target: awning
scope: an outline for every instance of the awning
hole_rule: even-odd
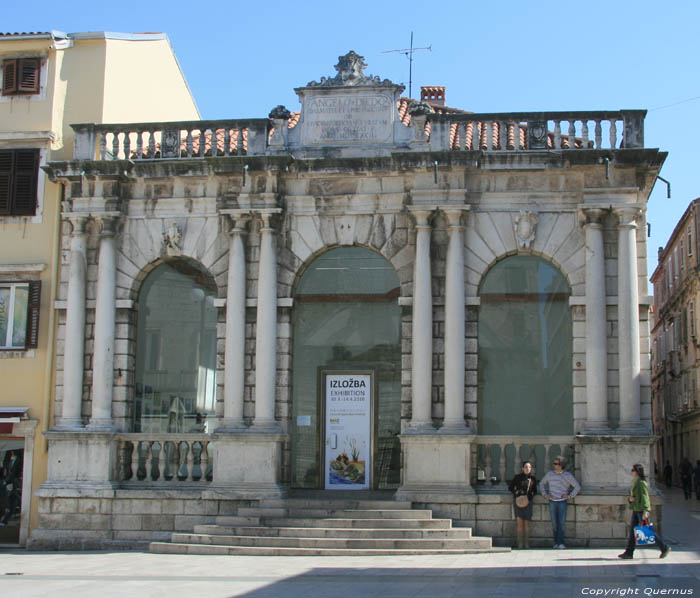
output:
[[[0,407],[0,434],[11,434],[13,429],[13,424],[19,422],[27,417],[28,408],[24,407]]]

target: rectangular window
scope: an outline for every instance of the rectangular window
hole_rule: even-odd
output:
[[[17,58],[3,61],[3,72],[2,95],[28,95],[40,93],[40,58]]]
[[[15,150],[0,150],[0,215],[35,215],[37,206],[37,188],[40,153],[39,149],[19,149]]]
[[[685,264],[684,251],[684,241],[682,238],[680,241],[680,255],[679,253],[680,261],[680,268],[682,272],[684,269]]]
[[[40,281],[32,281],[28,282],[0,282],[0,350],[23,350],[37,347],[39,318],[40,292]]]
[[[690,302],[689,307],[690,332],[691,337],[695,337],[696,333],[695,316],[694,302]]]
[[[692,227],[688,225],[687,230],[687,248],[688,256],[692,256],[693,254],[692,241]]]

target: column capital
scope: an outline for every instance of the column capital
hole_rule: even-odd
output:
[[[614,207],[613,210],[614,214],[618,217],[618,228],[628,227],[632,228],[636,228],[637,224],[637,219],[642,215],[642,209],[636,205],[630,205],[626,206]]]
[[[444,213],[447,219],[448,229],[450,231],[463,229],[462,218],[464,214],[470,210],[470,205],[461,205],[459,206],[440,206],[440,210]]]
[[[223,209],[219,211],[225,224],[229,229],[229,234],[243,234],[247,232],[246,230],[248,223],[253,219],[253,212],[249,209]]]
[[[434,214],[438,208],[436,205],[428,205],[424,206],[412,205],[407,207],[408,212],[414,219],[416,228],[422,228],[424,227],[431,228],[431,219],[433,218]]]
[[[274,216],[281,214],[282,210],[281,208],[264,208],[260,209],[256,209],[251,211],[253,215],[254,215],[261,219],[262,225],[261,232],[270,232],[274,230],[271,225],[271,222]]]
[[[121,212],[106,212],[102,213],[98,213],[91,215],[98,227],[98,233],[103,237],[108,237],[115,236],[121,222],[122,216]]]
[[[608,209],[597,206],[595,207],[580,207],[579,212],[581,224],[584,228],[588,226],[594,226],[598,227],[602,226],[602,220]]]
[[[87,223],[89,219],[89,215],[84,213],[64,213],[63,217],[72,225],[71,236],[75,237],[87,234]]]

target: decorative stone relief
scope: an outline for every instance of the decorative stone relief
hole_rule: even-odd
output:
[[[162,141],[161,145],[163,157],[179,157],[180,142],[179,131],[171,129],[165,129],[162,134]]]
[[[528,149],[547,149],[547,121],[530,121],[528,124]]]
[[[350,51],[348,54],[338,57],[339,61],[335,68],[339,73],[334,77],[321,77],[320,82],[312,81],[306,85],[309,87],[357,86],[394,85],[390,80],[386,79],[382,81],[379,76],[365,75],[364,70],[367,65],[364,61],[364,57],[359,55],[354,51]]]
[[[182,254],[182,249],[180,245],[182,239],[182,235],[180,229],[176,223],[173,223],[163,234],[163,253],[164,253],[170,256],[178,256]]]
[[[519,248],[529,250],[535,238],[536,232],[536,227],[538,220],[536,214],[528,211],[520,211],[518,216],[514,223],[514,229]]]

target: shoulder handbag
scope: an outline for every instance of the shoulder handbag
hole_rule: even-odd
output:
[[[528,486],[525,494],[517,496],[515,499],[515,503],[519,508],[523,508],[527,507],[529,503],[529,499],[527,495],[529,492],[532,480],[530,477],[528,480]]]

